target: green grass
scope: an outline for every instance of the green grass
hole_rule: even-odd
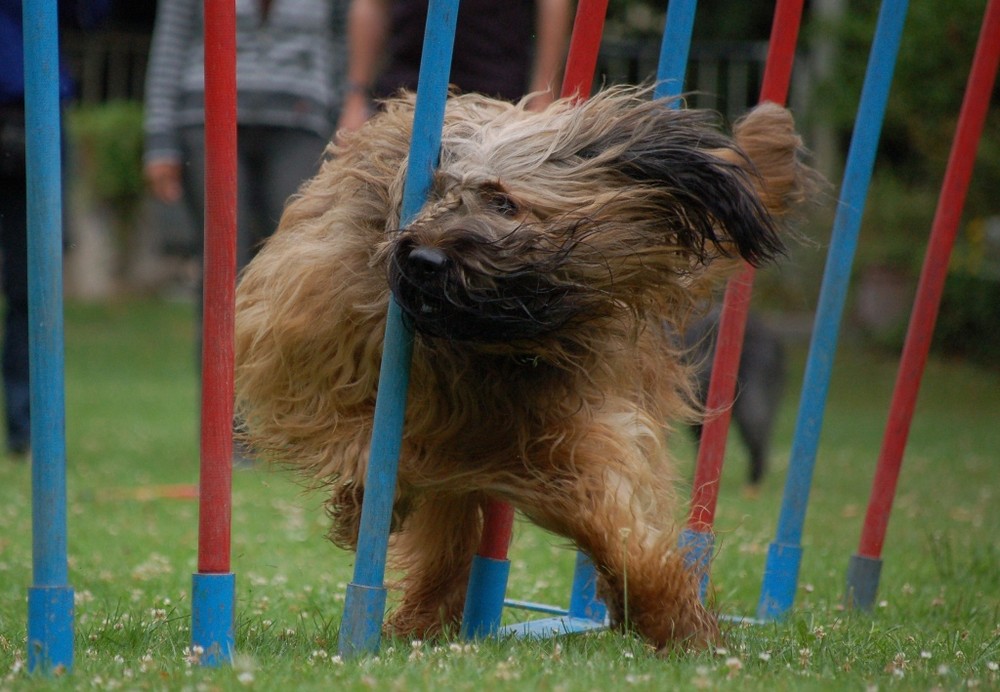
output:
[[[724,650],[658,659],[639,641],[615,632],[544,641],[426,642],[386,641],[379,656],[344,663],[335,658],[337,631],[354,558],[327,543],[320,496],[304,493],[291,476],[262,469],[240,471],[234,476],[232,560],[237,579],[237,654],[233,668],[206,669],[190,663],[190,587],[196,567],[197,504],[171,495],[197,481],[197,390],[193,367],[191,307],[148,301],[102,306],[69,305],[67,316],[67,420],[70,580],[76,595],[75,667],[71,673],[44,679],[25,672],[26,595],[31,579],[30,468],[0,462],[0,689],[432,689],[814,689],[991,689],[1000,685],[1000,519],[996,478],[1000,431],[1000,373],[932,359],[923,385],[884,555],[878,607],[870,614],[846,611],[840,606],[848,557],[855,551],[895,373],[895,359],[843,345],[838,353],[807,518],[801,579],[794,612],[781,623],[728,627]],[[766,553],[777,518],[797,403],[804,346],[794,349],[791,385],[778,430],[774,469],[756,499],[741,490],[746,465],[737,443],[726,468],[718,509],[718,554],[713,569],[713,601],[724,614],[747,615],[754,612]],[[568,596],[573,554],[559,542],[522,523],[516,528],[509,593],[514,597],[562,604]],[[688,439],[677,437],[677,451],[689,476],[693,451]]]

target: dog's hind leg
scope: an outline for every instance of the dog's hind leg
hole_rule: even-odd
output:
[[[400,533],[396,535],[390,549],[393,567],[402,569],[405,573],[397,585],[403,590],[401,600],[388,619],[385,629],[389,635],[420,638],[436,636],[456,629],[461,620],[472,558],[478,545],[482,527],[482,498],[477,496],[429,495],[423,497],[407,518]]]

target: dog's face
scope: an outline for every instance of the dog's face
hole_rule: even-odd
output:
[[[492,344],[539,342],[597,320],[646,311],[651,303],[662,304],[672,291],[687,292],[716,258],[737,256],[756,264],[779,253],[782,245],[758,192],[752,164],[705,112],[672,109],[629,92],[602,96],[580,104],[563,103],[539,114],[491,103],[484,109],[481,97],[454,98],[446,116],[440,165],[426,206],[407,227],[391,235],[382,250],[394,296],[415,329],[426,336]]]

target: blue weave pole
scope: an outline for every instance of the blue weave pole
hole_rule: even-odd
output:
[[[793,605],[802,553],[801,538],[832,367],[860,227],[908,6],[907,0],[886,0],[881,6],[863,86],[828,254],[805,372],[799,410],[775,541],[769,546],[757,616],[762,619],[773,619],[784,615]]]
[[[672,0],[668,3],[666,19],[660,50],[654,98],[672,98],[680,95],[684,87],[697,4],[697,0]],[[688,566],[702,575],[699,583],[702,600],[704,598],[708,582],[708,564],[714,545],[714,538],[711,533],[685,528],[679,538],[679,546],[683,553]],[[669,104],[673,108],[680,108],[680,99]]]
[[[460,636],[464,639],[482,639],[496,634],[500,627],[510,569],[510,561],[506,559],[499,559],[479,555],[475,555],[472,561],[466,599],[460,629]]]
[[[29,321],[32,471],[33,582],[28,593],[28,669],[49,672],[73,668],[73,591],[68,582],[66,491],[62,276],[62,215],[57,8],[56,0],[25,0],[23,7],[25,82]]]
[[[697,3],[697,0],[670,0],[668,4],[664,30],[661,43],[657,74],[657,80],[654,90],[654,98],[676,97],[682,93],[688,61]],[[679,107],[679,100],[671,107]]]
[[[390,300],[383,351],[353,581],[347,587],[344,613],[339,636],[339,651],[343,658],[377,652],[380,642],[387,594],[384,584],[386,556],[401,445],[414,336],[402,319],[402,313],[395,301]],[[400,224],[405,227],[418,213],[426,200],[438,158],[459,2],[455,0],[431,0],[428,8],[415,109],[415,116]]]

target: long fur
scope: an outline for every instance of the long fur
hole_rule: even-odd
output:
[[[755,109],[735,126],[735,138],[721,133],[712,114],[650,100],[648,90],[616,87],[579,103],[562,99],[541,113],[476,95],[453,96],[446,107],[440,162],[427,204],[405,229],[398,226],[413,114],[412,97],[393,99],[367,125],[330,149],[328,162],[288,206],[277,231],[243,274],[237,296],[236,357],[237,407],[257,451],[299,470],[328,489],[333,542],[350,549],[356,545],[388,302],[393,293],[416,334],[394,514],[391,558],[402,572],[402,597],[387,626],[398,635],[428,636],[455,625],[461,615],[470,560],[479,541],[484,503],[491,498],[510,502],[534,522],[577,543],[597,564],[602,594],[616,623],[627,623],[658,647],[712,642],[719,634],[715,619],[698,600],[697,577],[687,570],[676,543],[675,474],[664,443],[669,427],[693,420],[692,372],[660,326],[665,321],[680,333],[686,321],[743,259],[758,264],[781,253],[780,219],[802,195],[803,170],[795,156],[800,143],[787,110],[769,104]]]

